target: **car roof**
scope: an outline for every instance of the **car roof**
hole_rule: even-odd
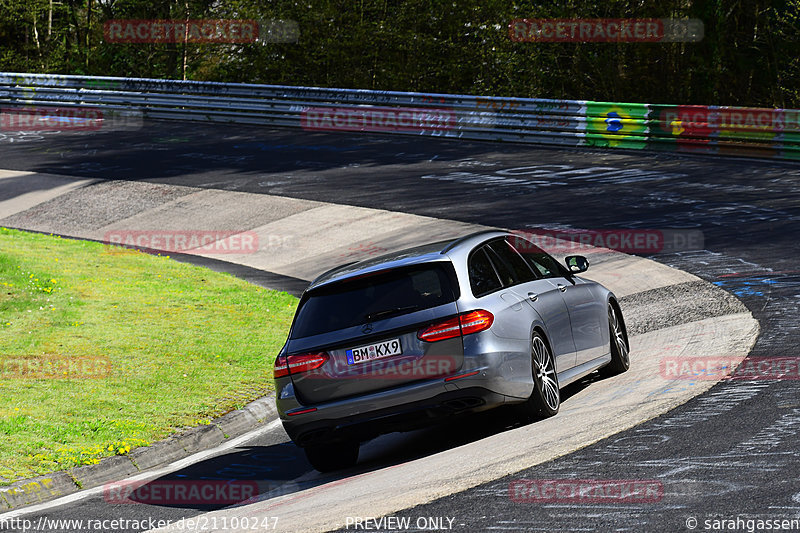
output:
[[[311,290],[365,274],[407,266],[431,262],[450,260],[448,253],[462,248],[470,248],[492,237],[507,235],[507,231],[495,229],[491,229],[472,233],[458,238],[434,242],[393,252],[376,257],[341,265],[323,273],[313,280],[307,290]]]

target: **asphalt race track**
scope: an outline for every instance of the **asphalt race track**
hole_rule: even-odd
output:
[[[797,194],[800,164],[638,152],[551,149],[521,145],[448,141],[419,137],[309,133],[286,129],[151,122],[137,132],[22,135],[0,133],[0,168],[93,178],[129,180],[258,193],[384,209],[479,224],[523,229],[541,227],[676,229],[702,230],[705,250],[652,255],[652,259],[696,275],[736,295],[761,323],[761,333],[751,357],[797,357],[797,326],[800,321],[800,199]],[[726,381],[669,413],[560,458],[394,515],[417,524],[419,517],[444,518],[440,525],[460,531],[675,531],[706,530],[706,520],[800,518],[800,463],[796,437],[800,428],[800,397],[796,379]],[[198,479],[275,479],[275,493],[286,490],[281,481],[304,487],[336,479],[317,476],[281,431],[267,431],[246,446],[167,475]],[[665,495],[640,504],[520,503],[509,499],[509,483],[517,479],[563,479],[589,480],[660,480]],[[500,416],[483,416],[469,424],[385,437],[364,447],[361,466],[369,470],[394,465],[503,432],[513,422]],[[177,520],[211,509],[138,505],[107,507],[101,493],[61,507],[35,513],[27,518],[148,517]]]

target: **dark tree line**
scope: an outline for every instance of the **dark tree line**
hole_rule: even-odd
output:
[[[662,103],[800,107],[800,0],[623,0],[546,2],[523,0],[272,0],[0,0],[0,70],[207,80],[452,93]],[[705,35],[700,43],[551,43],[513,42],[508,36],[508,22],[516,18],[694,18],[704,21]],[[112,19],[210,19],[296,20],[301,34],[296,43],[259,42],[244,44],[123,44],[104,41],[103,22]]]

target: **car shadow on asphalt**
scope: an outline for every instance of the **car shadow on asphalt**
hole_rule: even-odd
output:
[[[233,506],[265,501],[357,475],[393,466],[431,455],[527,425],[512,406],[466,415],[455,416],[433,427],[407,432],[384,435],[362,444],[358,463],[355,467],[337,472],[324,474],[314,471],[300,448],[289,442],[263,446],[243,446],[225,454],[208,459],[142,484],[138,484],[126,495],[129,502],[166,507],[190,509],[206,512]],[[595,373],[561,390],[563,403],[568,403],[573,396],[600,378]]]

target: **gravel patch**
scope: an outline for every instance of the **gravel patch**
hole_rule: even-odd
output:
[[[130,181],[104,181],[88,185],[1,220],[3,225],[37,231],[65,234],[82,234],[89,230],[96,230],[119,220],[130,217],[145,210],[154,208],[168,202],[199,190],[191,187],[169,185]]]
[[[724,290],[710,283],[701,280],[673,285],[654,289],[634,294],[621,298],[619,302],[621,307],[629,335],[637,335],[667,327],[709,318],[748,311],[742,302]]]

